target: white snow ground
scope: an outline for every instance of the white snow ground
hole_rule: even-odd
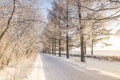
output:
[[[80,58],[74,57],[75,58],[71,57],[69,58],[71,59],[66,59],[66,58],[65,56],[60,57],[62,58],[57,58],[55,55],[56,59],[60,59],[64,60],[65,63],[70,63],[70,67],[71,66],[77,69],[78,70],[79,70],[81,66],[82,67],[87,69],[99,72],[101,74],[106,75],[112,77],[116,77],[114,78],[120,79],[120,68],[119,70],[120,66],[120,62],[114,62],[102,61],[95,59],[87,58],[86,62],[87,61],[88,62],[84,63],[80,62]],[[47,76],[47,79],[45,74],[48,73],[44,70],[45,68],[44,69],[45,65],[43,68],[43,62],[40,55],[38,53],[38,55],[35,61],[32,65],[32,72],[28,74],[27,73],[27,78],[24,79],[25,80],[44,80],[49,79]],[[7,79],[8,77],[8,73],[5,73],[9,71],[9,73],[15,73],[15,69],[13,68],[9,69],[11,68],[5,68],[5,70],[0,71],[0,80],[17,80],[15,79]],[[50,56],[54,58],[54,56],[52,55],[48,55]],[[19,79],[22,80],[23,80],[23,79]],[[2,76],[3,75],[5,76]]]
[[[120,79],[120,68],[119,70],[120,66],[120,62],[113,62],[98,60],[99,59],[86,58],[86,63],[80,62],[80,57],[70,57],[70,59],[66,59],[66,56],[62,56],[62,58],[60,59],[62,59],[69,62],[80,66],[80,67],[84,67],[88,69],[98,71],[102,74],[113,77],[118,78]]]
[[[6,65],[4,68],[0,70],[0,80],[22,80],[26,79],[27,75],[31,74],[32,69],[32,65],[34,61],[34,56],[36,55],[33,55],[28,58],[23,58],[25,57],[21,58],[22,59],[18,62],[16,62],[14,58],[14,62],[9,63],[7,67]]]
[[[66,58],[67,57],[63,56],[60,58],[57,59],[61,59],[73,64],[75,64],[73,67],[78,69],[78,71],[80,67],[84,67],[91,70],[99,71],[100,74],[102,74],[113,77],[120,79],[120,68],[119,70],[120,66],[120,62],[116,62],[102,61],[95,59],[87,58],[87,62],[85,63],[80,62],[80,58],[76,58],[70,57],[70,59],[66,59]],[[31,74],[27,76],[29,77],[25,80],[46,80],[44,69],[43,70],[43,65],[40,55],[38,55],[36,60],[34,64],[33,62],[33,65],[32,70],[33,70]],[[48,77],[47,79],[49,79]]]
[[[107,51],[109,50],[104,51],[100,50],[102,51],[98,50],[100,51],[97,50],[95,52],[94,50],[94,55],[99,56],[120,56],[120,51],[115,51],[113,50],[109,51],[111,50]],[[81,51],[70,51],[70,54],[78,54],[79,56],[80,52]],[[91,55],[91,51],[87,51],[87,55]],[[64,53],[66,53],[65,51]]]
[[[44,68],[43,66],[45,73],[44,71],[45,75],[45,79],[48,80],[89,80],[91,77],[91,80],[120,80],[120,79],[119,75],[109,72],[101,70],[101,68],[99,69],[95,67],[97,66],[93,67],[91,67],[95,65],[90,66],[86,63],[82,63],[80,62],[78,63],[74,61],[70,61],[73,59],[60,58],[52,55],[47,54],[49,55],[45,54],[41,54],[40,56],[41,56],[43,62]],[[97,64],[100,64],[101,63],[97,63],[93,62],[96,65],[100,66],[100,65]],[[101,67],[104,68],[104,66]],[[98,62],[97,60],[96,62]],[[108,67],[107,65],[106,67]],[[106,78],[105,76],[106,74]],[[104,64],[101,64],[102,65]]]
[[[38,53],[38,55],[34,63],[33,62],[32,71],[30,75],[27,76],[29,77],[24,80],[45,80],[44,70],[43,69],[43,65],[40,55]]]
[[[80,58],[74,58],[70,57],[70,59],[66,59],[64,55],[63,57],[57,59],[60,59],[65,60],[66,63],[66,61],[72,64],[74,64],[73,67],[79,70],[81,66],[82,67],[87,68],[87,69],[97,71],[101,74],[106,75],[112,77],[114,77],[120,79],[120,68],[119,70],[120,66],[120,62],[115,62],[101,61],[95,59],[87,58],[87,62],[85,63],[80,62]],[[42,61],[40,56],[38,55],[36,60],[34,64],[33,62],[33,67],[32,68],[33,70],[31,74],[27,76],[29,77],[25,80],[46,80],[45,72],[46,73],[45,71],[44,73],[44,69]],[[49,79],[48,77],[47,79]]]

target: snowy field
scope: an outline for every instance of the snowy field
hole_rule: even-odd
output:
[[[66,59],[66,56],[64,55],[63,54],[61,58],[57,57],[59,56],[47,55],[50,56],[59,60],[60,59],[65,60],[65,63],[67,60],[67,62],[72,64],[73,65],[75,66],[72,66],[78,69],[80,69],[80,67],[86,68],[86,69],[90,70],[97,71],[101,74],[112,77],[120,79],[120,68],[119,70],[120,66],[120,62],[115,62],[103,61],[95,59],[89,58],[86,59],[86,63],[84,63],[80,62],[80,57],[74,57],[70,56],[70,59]],[[48,77],[47,78],[45,74],[47,73],[47,75],[51,76],[49,75],[52,75],[47,72],[50,71],[45,69],[44,71],[44,66],[45,68],[43,61],[42,62],[41,57],[42,56],[38,55],[35,61],[32,65],[32,70],[31,74],[29,74],[27,78],[24,80],[41,80],[52,79]]]
[[[120,56],[120,51],[94,51],[94,55],[105,56]],[[80,52],[81,51],[70,51],[70,54],[78,54],[79,56]],[[87,55],[90,55],[92,53],[89,51],[87,51]]]
[[[58,55],[55,56],[47,54],[38,54],[38,55],[35,60],[36,61],[31,63],[31,60],[33,60],[32,58],[30,61],[30,59],[25,63],[21,66],[11,67],[10,66],[0,71],[0,80],[49,80],[47,79],[52,80],[57,80],[52,78],[54,77],[49,76],[55,74],[56,74],[56,70],[60,71],[59,70],[59,67],[60,69],[65,68],[64,63],[66,64],[70,64],[69,63],[71,64],[66,66],[70,66],[76,69],[81,71],[81,69],[86,69],[91,70],[100,74],[103,75],[109,76],[110,79],[110,77],[117,78],[114,80],[120,79],[120,68],[119,70],[120,66],[120,62],[113,62],[98,60],[99,59],[86,58],[86,63],[84,63],[80,62],[80,57],[74,57],[70,56],[70,59],[66,59],[66,56],[64,55],[63,54],[61,58],[58,57]],[[24,64],[28,63],[29,63],[29,65],[25,67],[26,66],[23,66]],[[49,68],[51,65],[53,69]],[[111,79],[109,80],[113,80],[115,79]],[[64,67],[60,67],[61,66],[62,66]],[[42,55],[42,59],[41,57]],[[62,72],[61,74],[63,74]],[[70,73],[69,75],[71,75]],[[62,60],[64,61],[61,61]],[[54,66],[55,65],[57,66]]]
[[[32,74],[33,74],[33,76],[34,80],[90,80],[88,79],[95,80],[120,80],[120,72],[116,70],[119,69],[120,65],[120,63],[113,63],[105,61],[106,62],[102,61],[89,59],[88,58],[86,63],[79,62],[80,58],[78,59],[70,57],[70,59],[66,59],[66,57],[64,56],[60,57],[62,58],[56,57],[59,55],[55,56],[47,54],[40,54],[40,57],[37,58],[35,63],[37,63],[37,65],[40,65],[36,68],[37,67],[33,67],[38,70],[36,70],[32,69],[34,70]],[[79,61],[78,62],[76,61],[75,60],[75,59]]]
[[[82,63],[80,60],[80,57],[72,57],[71,55],[69,59],[66,59],[66,56],[62,55],[62,59],[71,63],[77,64],[78,65],[82,67],[84,67],[88,69],[98,71],[102,74],[117,78],[119,78],[120,80],[120,68],[119,70],[120,66],[120,62],[114,62],[104,61],[96,59],[90,58],[86,58],[86,63]]]

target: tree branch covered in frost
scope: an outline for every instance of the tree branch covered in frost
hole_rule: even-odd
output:
[[[0,31],[0,67],[1,69],[8,65],[15,65],[19,64],[19,60],[20,62],[22,58],[26,59],[32,56],[32,55],[36,55],[40,50],[42,45],[41,44],[41,38],[40,38],[42,31],[40,30],[43,30],[45,21],[44,20],[44,16],[43,18],[42,13],[39,7],[38,6],[38,2],[39,4],[40,0],[9,0],[5,1],[0,1],[1,5],[0,3],[1,14],[0,15],[1,20],[0,23],[1,24],[0,29],[1,33]],[[3,2],[4,4],[3,6],[2,4]]]
[[[6,29],[4,30],[0,36],[0,41],[4,35],[9,28],[11,21],[11,20],[13,17],[16,7],[16,0],[13,0],[13,9],[10,16],[8,20]]]

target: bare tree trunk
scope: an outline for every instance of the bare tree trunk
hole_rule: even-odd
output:
[[[55,27],[54,25],[54,34],[53,39],[54,43],[53,41],[54,45],[53,49],[54,51],[53,50],[54,54],[55,56],[56,54],[56,24],[54,20]]]
[[[91,51],[91,55],[93,55],[93,50],[94,40],[92,39]]]
[[[68,33],[66,35],[66,57],[69,58],[69,44]]]
[[[54,50],[54,55],[56,55],[56,37],[55,39]]]
[[[91,55],[93,55],[93,51],[94,41],[94,33],[93,32],[94,28],[92,31],[92,36],[91,47]]]
[[[52,56],[54,53],[54,44],[52,40]]]
[[[81,48],[81,61],[84,62],[85,62],[85,58],[84,45],[84,36],[82,32],[83,32],[83,28],[81,18],[82,18],[81,13],[81,0],[78,0],[78,13],[79,19],[79,23],[80,27],[79,25],[80,29],[80,36]]]
[[[59,34],[59,57],[61,57],[61,31]]]
[[[84,36],[83,35],[79,36],[81,37],[81,61],[84,62],[85,62],[85,58],[84,45]]]
[[[67,0],[66,7],[66,19],[67,23],[66,21],[67,26],[66,24],[67,29],[66,36],[66,57],[69,58],[69,42],[68,31],[69,26],[68,22],[69,24],[68,16],[69,18],[68,13],[68,6],[69,8],[68,3],[69,3],[68,0]]]
[[[84,41],[84,50],[86,56],[86,41]]]

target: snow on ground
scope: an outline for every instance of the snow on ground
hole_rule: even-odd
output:
[[[119,78],[120,80],[120,68],[119,70],[120,66],[120,62],[112,62],[99,60],[95,59],[89,58],[86,59],[86,63],[84,63],[80,62],[80,57],[70,57],[70,59],[66,59],[66,56],[62,56],[62,59],[71,63],[73,63],[82,67],[86,67],[88,69],[98,71],[102,74],[117,78]]]
[[[45,75],[45,79],[48,80],[90,80],[88,79],[93,80],[120,80],[120,79],[109,76],[104,75],[99,73],[98,71],[89,70],[84,67],[82,67],[76,64],[68,62],[58,57],[52,55],[46,54],[40,54],[43,64],[44,67],[43,67]]]
[[[10,67],[10,66],[5,68],[2,70],[0,70],[0,80],[46,80],[46,78],[42,61],[41,57],[38,53],[38,55],[36,59],[34,63],[33,61],[32,65],[31,63],[32,67],[26,66],[27,67],[22,67],[22,64],[20,69],[20,66],[18,67]],[[75,65],[73,67],[77,68],[79,71],[80,67],[82,67],[90,70],[97,71],[101,74],[102,74],[113,77],[120,79],[120,68],[119,70],[120,66],[120,62],[114,62],[104,61],[96,59],[88,58],[86,59],[86,63],[84,63],[80,62],[80,57],[71,57],[70,55],[70,59],[66,59],[66,55],[65,57],[63,54],[61,58],[57,58],[57,59],[61,59],[66,61],[72,64],[73,64]],[[27,78],[25,74],[24,76],[23,74],[26,73],[26,69],[30,67],[29,72],[27,72],[27,73]],[[52,54],[51,56],[53,56]],[[11,77],[12,75],[12,79]],[[49,79],[48,77],[47,79]]]
[[[63,56],[62,57],[57,59],[62,59],[73,64],[75,64],[74,67],[78,69],[80,69],[80,67],[83,67],[87,69],[97,71],[101,74],[108,75],[106,76],[114,77],[120,79],[120,75],[119,77],[120,73],[120,68],[119,70],[120,66],[120,62],[115,62],[103,61],[95,59],[89,58],[86,59],[86,63],[84,63],[80,62],[80,58],[78,57],[70,57],[70,59],[66,59],[66,56],[61,55]],[[25,80],[46,80],[44,69],[42,61],[40,56],[38,55],[36,60],[34,64],[33,62],[32,71],[32,72],[29,76],[28,74],[28,78]],[[79,67],[76,66],[78,65]],[[48,77],[47,79],[49,79]]]
[[[76,64],[80,66],[79,68],[78,66],[78,70],[81,66],[82,67],[92,70],[99,71],[99,73],[109,76],[113,77],[118,78],[120,79],[120,75],[119,77],[120,73],[120,68],[119,70],[120,66],[120,62],[115,62],[103,61],[95,59],[89,58],[86,59],[86,63],[84,63],[80,62],[80,58],[78,57],[70,57],[70,59],[66,59],[66,56],[63,56],[59,59],[62,59],[73,64]],[[33,70],[31,74],[27,76],[29,77],[25,80],[46,80],[45,75],[45,73],[43,69],[43,64],[40,56],[38,55],[34,64],[33,65],[32,70]]]
[[[86,59],[86,63],[84,63],[80,62],[80,58],[78,57],[70,57],[70,59],[66,59],[66,58],[67,57],[62,55],[62,59],[66,60],[67,61],[75,64],[86,68],[92,70],[98,71],[102,74],[118,78],[120,79],[120,75],[119,77],[120,73],[120,68],[119,70],[120,66],[120,62],[114,62],[104,61],[96,59],[88,58]],[[31,75],[29,75],[29,79],[27,80],[45,80],[45,77],[43,68],[43,64],[40,56],[38,54],[37,60],[36,58],[35,64],[34,62],[32,69],[33,67],[33,71]]]
[[[0,80],[24,80],[27,76],[27,75],[31,73],[31,66],[34,61],[34,55],[30,56],[32,57],[26,58],[22,58],[18,63],[14,62],[12,62],[7,66],[0,70]]]
[[[89,58],[86,59],[86,63],[84,63],[80,62],[80,58],[78,57],[71,57],[70,55],[70,59],[66,59],[66,56],[61,55],[63,56],[62,57],[57,59],[61,59],[64,60],[73,64],[75,64],[74,67],[80,69],[80,67],[84,67],[85,68],[90,70],[97,71],[101,74],[108,75],[106,76],[114,77],[120,79],[120,75],[119,77],[120,73],[120,68],[119,70],[120,66],[120,62],[112,62],[99,60],[95,59]],[[34,62],[32,68],[32,72],[29,76],[28,74],[28,78],[25,80],[46,80],[44,69],[42,61],[40,55],[38,55],[35,61],[35,64]],[[78,65],[79,67],[77,67]],[[49,79],[48,77],[47,79]]]
[[[22,80],[27,77],[27,74],[29,74],[31,70],[30,70],[29,66],[24,67],[26,66],[22,67],[14,66],[16,67],[10,66],[5,67],[4,69],[0,70],[0,80]]]
[[[30,75],[28,75],[28,78],[24,80],[45,80],[44,70],[43,69],[43,65],[40,55],[38,53],[38,55],[34,63],[33,62],[32,71]]]
[[[14,66],[10,66],[10,65],[1,70],[0,71],[0,80],[45,80],[43,68],[43,66],[40,55],[38,53],[38,55],[35,61],[32,60],[34,59],[29,59],[26,61],[22,63],[20,64],[22,65],[17,65],[13,67]],[[24,66],[24,64],[27,64],[27,66]]]
[[[96,50],[98,51],[94,51],[94,55],[101,56],[120,56],[120,51],[111,51],[113,50],[109,51],[105,50],[107,51],[100,51]],[[80,51],[71,51],[70,54],[80,54]],[[91,55],[91,51],[87,51],[87,55]],[[65,53],[65,52],[64,51],[64,53]]]

